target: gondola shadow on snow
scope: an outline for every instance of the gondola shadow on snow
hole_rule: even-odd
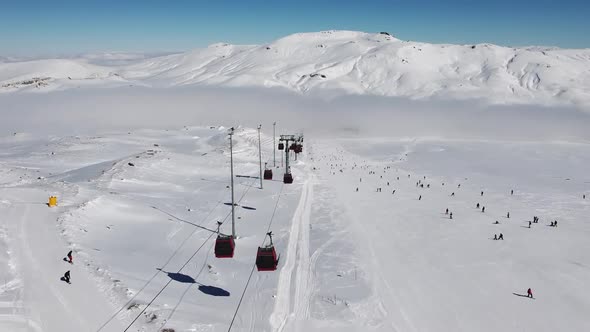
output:
[[[198,288],[202,293],[213,296],[221,296],[225,297],[230,296],[229,292],[221,288],[213,286],[205,285],[198,282],[192,277],[188,275],[180,273],[168,272],[159,268],[157,269],[165,273],[166,273],[169,278],[175,281],[182,283],[199,284]]]
[[[167,274],[169,278],[175,281],[182,283],[197,283],[195,279],[192,277],[188,275],[180,273],[170,272],[165,271],[159,268],[156,269]]]
[[[199,284],[198,290],[202,292],[202,293],[213,296],[221,296],[225,297],[230,296],[229,292],[223,289],[218,287]]]

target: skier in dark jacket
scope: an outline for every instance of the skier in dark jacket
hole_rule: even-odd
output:
[[[67,255],[67,256],[69,263],[73,264],[73,262],[72,251],[70,250]]]
[[[66,271],[63,277],[63,280],[67,282],[68,283],[70,283],[70,271],[68,271],[70,270]]]
[[[533,294],[531,288],[528,288],[527,293],[527,297],[532,298],[533,298]]]

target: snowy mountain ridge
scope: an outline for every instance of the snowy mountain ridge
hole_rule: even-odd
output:
[[[435,97],[454,99],[480,98],[492,103],[574,104],[590,105],[590,49],[565,49],[537,46],[514,48],[487,44],[467,45],[433,44],[400,40],[387,33],[368,33],[352,31],[323,31],[290,35],[265,45],[236,45],[217,43],[205,48],[182,53],[127,61],[122,64],[106,62],[100,66],[94,57],[92,64],[87,58],[71,59],[55,59],[0,63],[0,91],[68,89],[88,84],[112,87],[134,85],[161,87],[192,85],[243,87],[279,87],[302,93],[314,93],[324,91],[352,94],[409,97],[415,99]],[[47,85],[23,84],[39,77],[47,78]]]

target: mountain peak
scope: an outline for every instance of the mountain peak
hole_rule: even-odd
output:
[[[235,45],[224,43],[213,44],[206,48],[183,53],[137,60],[123,66],[88,66],[84,59],[69,59],[72,65],[52,66],[50,62],[37,62],[34,66],[24,63],[0,63],[0,91],[12,91],[27,87],[25,83],[36,77],[46,78],[44,88],[55,86],[79,86],[83,79],[101,80],[105,84],[136,84],[151,86],[199,85],[280,87],[302,93],[321,90],[340,91],[344,94],[363,94],[417,98],[439,97],[454,99],[474,98],[487,100],[492,103],[537,103],[546,104],[559,103],[590,104],[590,50],[573,50],[539,47],[513,48],[484,43],[471,45],[433,44],[398,40],[388,32],[369,33],[343,30],[329,30],[291,34],[265,45]],[[76,61],[81,66],[73,66]]]

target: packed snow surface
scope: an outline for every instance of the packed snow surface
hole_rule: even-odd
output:
[[[229,147],[226,127],[206,127],[100,133],[93,136],[41,136],[17,133],[0,139],[0,281],[0,331],[163,331],[319,331],[590,331],[590,224],[587,217],[590,212],[590,147],[585,141],[557,142],[405,138],[328,138],[306,136],[304,151],[291,166],[296,181],[291,185],[282,184],[281,151],[274,168],[272,136],[262,135],[262,158],[274,172],[274,181],[264,181],[262,190],[258,177],[258,131],[239,127],[234,137],[237,248],[233,259],[216,259],[213,253],[216,222],[222,221],[221,232],[230,233]],[[280,259],[277,272],[258,272],[254,265],[256,248],[269,242],[266,231],[271,230]],[[58,206],[50,208],[45,204],[50,195],[58,196]],[[71,270],[71,285],[59,279],[66,270]],[[62,259],[73,249],[73,266]],[[525,297],[531,287],[534,299]],[[502,232],[504,240],[492,240]],[[535,215],[540,221],[529,225]]]
[[[333,91],[337,93],[409,97],[419,99],[433,97],[471,99],[481,99],[494,104],[519,103],[590,105],[590,49],[565,49],[545,47],[507,47],[488,44],[465,45],[435,44],[401,40],[387,33],[369,33],[350,31],[323,31],[319,32],[294,34],[264,45],[235,45],[220,43],[184,53],[146,58],[135,54],[112,53],[83,56],[76,58],[22,61],[0,61],[0,92],[27,91],[43,91],[91,86],[121,86],[136,85],[154,87],[166,87],[184,85],[196,85],[246,87],[279,87],[298,92]]]

